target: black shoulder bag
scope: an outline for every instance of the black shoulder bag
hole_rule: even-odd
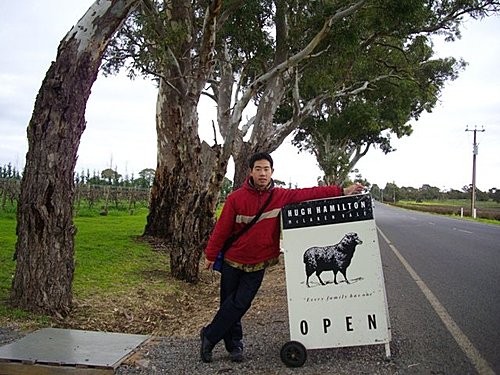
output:
[[[270,194],[266,201],[257,214],[247,225],[238,232],[234,233],[227,239],[219,252],[215,261],[212,268],[216,271],[221,272],[224,255],[225,253],[239,237],[245,233],[256,223],[263,213],[265,209],[271,201],[273,190],[271,190]]]

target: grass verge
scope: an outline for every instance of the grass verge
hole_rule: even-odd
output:
[[[165,314],[164,303],[182,295],[180,282],[171,279],[169,275],[169,256],[167,252],[155,249],[147,242],[138,238],[143,232],[148,208],[142,207],[131,213],[127,210],[111,210],[107,216],[87,212],[73,220],[78,230],[75,240],[75,269],[73,287],[74,307],[69,317],[62,321],[57,321],[52,318],[31,314],[11,307],[8,302],[12,280],[15,270],[15,263],[12,259],[15,247],[16,238],[15,231],[16,221],[14,209],[0,211],[0,327],[15,325],[23,329],[30,329],[48,325],[74,328],[141,333],[150,333],[163,327],[159,322]]]
[[[441,201],[425,201],[421,202],[407,201],[399,201],[395,203],[389,203],[389,204],[403,208],[431,213],[450,216],[456,218],[460,218],[465,220],[469,220],[491,224],[500,225],[500,204],[492,201],[484,202],[477,202],[476,208],[477,210],[477,218],[473,219],[470,215],[470,201],[458,200],[445,200]]]

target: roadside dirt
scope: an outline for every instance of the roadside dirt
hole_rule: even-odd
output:
[[[57,327],[78,329],[153,335],[161,336],[185,337],[199,334],[199,330],[211,320],[217,310],[219,302],[219,289],[220,275],[216,272],[202,270],[200,274],[200,281],[196,284],[190,284],[173,279],[169,273],[157,271],[146,276],[146,284],[119,295],[115,294],[105,297],[98,297],[94,296],[85,300],[75,300],[72,314],[68,317],[55,323]],[[283,261],[279,264],[267,270],[263,284],[252,307],[244,319],[249,320],[276,316],[276,307],[286,313],[286,291]],[[154,282],[160,278],[167,279],[168,284],[174,285],[175,292],[167,292],[159,293],[154,290],[148,290],[148,282]]]

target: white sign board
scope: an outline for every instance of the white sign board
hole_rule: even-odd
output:
[[[370,194],[364,194],[304,202],[286,206],[282,210],[283,246],[285,257],[285,265],[291,341],[300,341],[308,349],[377,344],[388,344],[390,340],[390,329],[384,281],[376,228],[373,216],[372,200]]]

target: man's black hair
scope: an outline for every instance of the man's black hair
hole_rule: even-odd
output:
[[[269,153],[263,152],[259,152],[252,155],[249,160],[249,168],[252,169],[253,169],[254,165],[255,162],[259,160],[265,160],[269,161],[271,168],[273,168],[273,160]]]

